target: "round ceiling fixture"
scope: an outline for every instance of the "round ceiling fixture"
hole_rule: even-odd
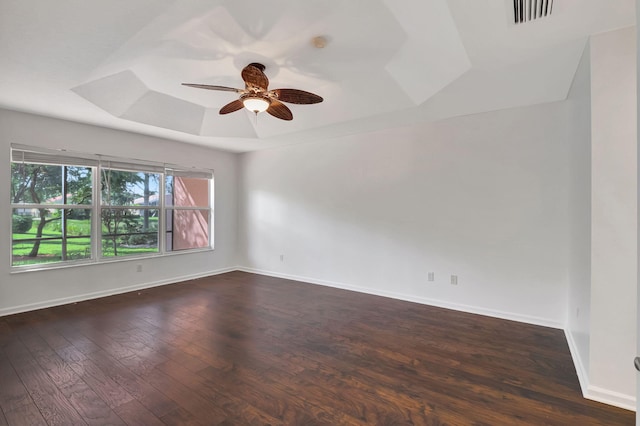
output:
[[[326,47],[327,43],[327,39],[323,36],[315,36],[317,37],[313,37],[311,41],[313,46],[319,49]]]
[[[256,97],[250,96],[242,98],[242,102],[245,108],[257,114],[258,113],[266,111],[270,107],[270,103],[267,99],[260,97]]]

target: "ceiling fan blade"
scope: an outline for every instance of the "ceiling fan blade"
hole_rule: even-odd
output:
[[[272,99],[270,105],[266,111],[266,112],[275,117],[280,119],[289,121],[293,119],[292,111],[285,105],[277,100]]]
[[[267,76],[263,72],[264,67],[260,64],[250,64],[242,70],[241,75],[246,84],[247,88],[254,87],[266,91],[269,83]]]
[[[243,102],[239,99],[236,100],[231,102],[222,107],[219,112],[221,115],[230,113],[242,109],[244,106]]]
[[[199,84],[183,83],[181,84],[190,87],[205,89],[209,90],[226,91],[234,92],[239,93],[243,92],[243,90],[224,86],[211,85],[203,84]]]
[[[301,90],[295,89],[276,89],[270,92],[275,94],[278,100],[285,102],[296,104],[313,104],[322,102],[323,98],[315,94]]]

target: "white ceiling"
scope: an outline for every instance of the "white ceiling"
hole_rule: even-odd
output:
[[[635,25],[635,0],[554,0],[552,16],[525,24],[513,25],[513,0],[120,0],[98,1],[74,0],[0,0],[0,107],[163,137],[238,152],[491,110],[565,99],[588,35]],[[218,109],[238,96],[232,92],[207,91],[181,86],[182,82],[244,87],[239,71],[250,62],[264,63],[271,88],[296,88],[316,93],[325,98],[320,105],[291,105],[294,121],[282,121],[263,113],[256,117],[246,110],[220,116]],[[325,36],[328,45],[320,50],[310,42],[314,36]]]

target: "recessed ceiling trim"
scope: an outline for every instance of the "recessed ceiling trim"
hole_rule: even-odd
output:
[[[553,10],[553,0],[513,0],[514,20],[515,24],[519,24],[550,16]]]

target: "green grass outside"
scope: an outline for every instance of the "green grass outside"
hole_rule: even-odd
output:
[[[13,233],[13,265],[42,264],[62,261],[62,239],[41,241],[37,257],[33,258],[27,257],[34,245],[33,241],[21,241],[35,238],[39,219],[34,219],[32,226],[26,233]],[[67,260],[91,259],[91,243],[90,238],[91,224],[89,219],[67,219],[67,236],[73,236],[79,238],[67,238]],[[157,252],[158,247],[131,247],[118,243],[118,257]],[[46,225],[42,234],[42,238],[62,238],[59,221],[55,221]],[[102,257],[115,257],[112,241],[105,240]],[[150,218],[151,229],[157,229],[157,218]],[[107,233],[107,229],[103,226],[103,232]]]

